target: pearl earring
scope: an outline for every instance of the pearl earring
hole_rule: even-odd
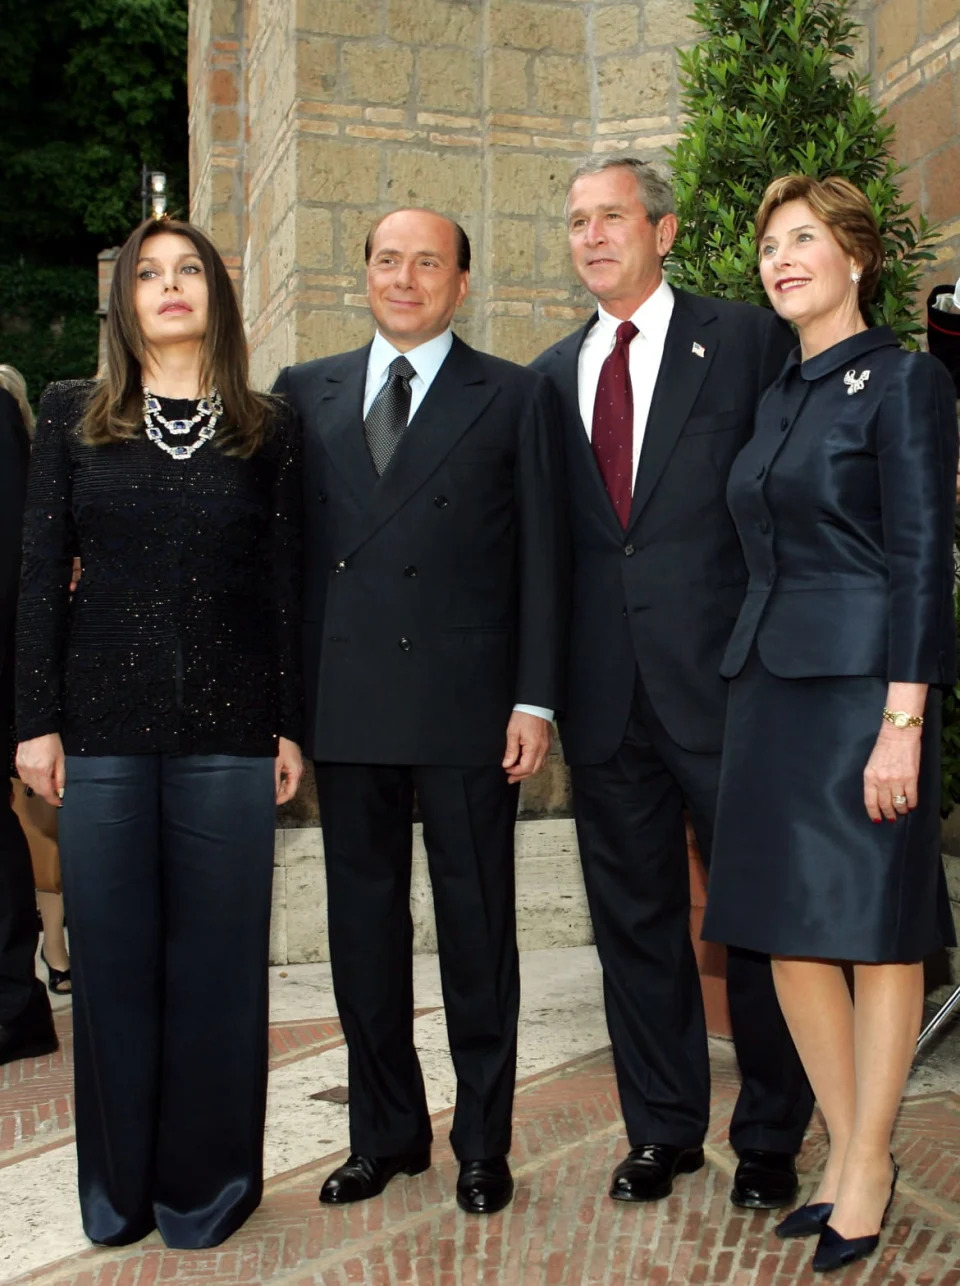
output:
[[[862,275],[859,270],[852,270],[850,276],[851,282],[856,285],[860,282]]]

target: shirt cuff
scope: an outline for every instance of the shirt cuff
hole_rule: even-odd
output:
[[[541,718],[552,723],[554,716],[554,711],[550,709],[533,705],[521,704],[517,704],[512,708],[517,712],[521,712],[530,714]]]

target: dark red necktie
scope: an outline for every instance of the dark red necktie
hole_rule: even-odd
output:
[[[633,322],[626,320],[617,327],[615,346],[602,365],[598,382],[592,422],[592,447],[610,498],[623,528],[627,529],[632,499],[633,471],[633,399],[629,368],[629,344],[638,332]]]

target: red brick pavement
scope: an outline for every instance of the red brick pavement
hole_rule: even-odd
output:
[[[515,1199],[504,1213],[486,1219],[466,1217],[454,1207],[456,1165],[444,1140],[450,1113],[436,1116],[435,1166],[419,1177],[394,1179],[381,1199],[341,1209],[320,1207],[315,1195],[324,1176],[343,1154],[327,1157],[271,1180],[261,1209],[225,1247],[204,1254],[170,1251],[154,1235],[138,1246],[117,1250],[91,1250],[17,1280],[20,1286],[173,1286],[533,1286],[809,1286],[819,1280],[808,1270],[811,1242],[779,1242],[772,1234],[773,1217],[736,1210],[727,1200],[734,1159],[724,1139],[736,1077],[730,1067],[714,1067],[715,1121],[707,1144],[708,1166],[678,1181],[674,1195],[664,1202],[638,1206],[614,1203],[604,1195],[609,1173],[625,1148],[609,1053],[603,1050],[531,1079],[519,1088],[512,1162],[517,1183]],[[841,1275],[842,1286],[960,1286],[960,1095],[939,1093],[907,1101],[895,1141],[902,1172],[894,1213],[880,1254]],[[301,1057],[308,1044],[319,1049],[335,1037],[332,1021],[279,1025],[271,1037],[274,1055]],[[814,1124],[800,1163],[805,1175],[821,1165],[825,1144],[821,1128]]]

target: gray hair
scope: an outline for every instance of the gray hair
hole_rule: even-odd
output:
[[[581,178],[615,168],[624,168],[632,174],[636,183],[638,196],[645,208],[649,222],[655,225],[665,216],[675,212],[674,196],[670,181],[649,163],[634,156],[616,153],[591,157],[582,163],[572,175],[568,183],[564,207],[565,220],[569,219],[569,198],[573,185]]]

